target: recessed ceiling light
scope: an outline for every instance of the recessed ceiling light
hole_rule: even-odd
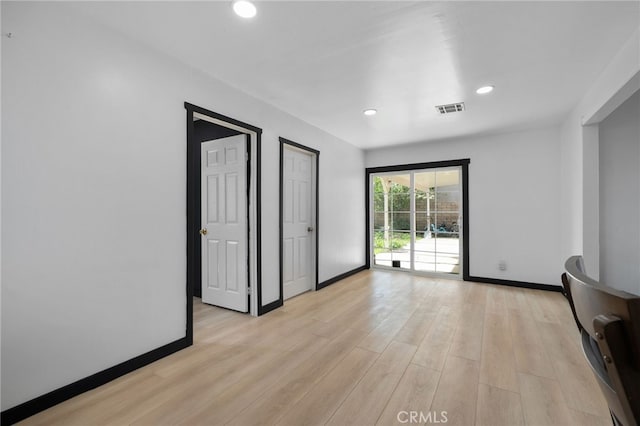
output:
[[[367,116],[372,116],[377,114],[377,110],[375,109],[367,109],[363,111],[363,114]]]
[[[257,12],[255,5],[251,1],[247,0],[235,0],[233,3],[233,9],[236,14],[241,17],[246,18],[251,18],[255,16]]]
[[[476,92],[478,94],[486,94],[491,92],[494,88],[494,86],[490,85],[486,86],[484,86],[477,89]]]

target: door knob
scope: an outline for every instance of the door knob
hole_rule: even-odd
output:
[[[307,228],[308,233],[309,232],[312,232],[314,230],[313,227],[312,228],[311,226]]]
[[[206,228],[202,228],[204,229],[200,229],[199,232],[200,234],[204,236],[207,235],[208,232]]]

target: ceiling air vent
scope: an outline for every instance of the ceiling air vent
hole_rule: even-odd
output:
[[[446,114],[464,111],[465,107],[463,102],[458,103],[441,105],[436,106],[436,108],[439,112],[441,114]]]

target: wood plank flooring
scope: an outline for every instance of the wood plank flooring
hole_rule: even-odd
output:
[[[195,345],[23,421],[25,425],[287,425],[376,425],[445,423],[449,425],[611,425],[607,407],[582,353],[571,311],[560,293],[420,277],[399,272],[365,271],[317,292],[306,293],[285,302],[285,307],[258,318],[204,305],[194,298],[194,335]]]

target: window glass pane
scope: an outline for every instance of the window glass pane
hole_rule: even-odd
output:
[[[435,262],[427,262],[429,261],[424,262],[420,260],[417,259],[414,264],[415,268],[416,271],[427,272],[437,272]]]
[[[389,199],[389,210],[393,212],[410,212],[410,198],[411,198],[409,193],[391,193]]]
[[[380,212],[384,211],[384,194],[382,193],[374,193],[373,197],[374,205],[374,212]]]
[[[407,232],[410,231],[410,212],[395,213],[395,212],[390,215],[391,217],[391,221],[390,225],[392,230],[397,231],[403,231]]]
[[[423,238],[430,238],[430,217],[426,213],[416,212],[415,219],[416,225],[415,229],[416,231],[416,237]]]
[[[373,226],[375,231],[379,231],[377,230],[383,231],[385,228],[385,216],[383,212],[374,212],[373,219]]]
[[[416,271],[436,272],[436,254],[435,249],[436,239],[431,237],[429,232],[420,231],[416,231],[415,234],[414,257],[414,266]]]

